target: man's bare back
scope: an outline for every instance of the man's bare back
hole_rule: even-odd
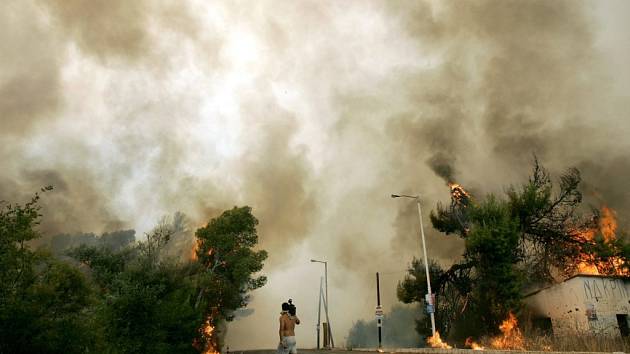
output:
[[[280,323],[280,337],[286,337],[295,336],[295,325],[300,323],[300,319],[296,316],[291,316],[287,314],[282,314],[279,319]]]

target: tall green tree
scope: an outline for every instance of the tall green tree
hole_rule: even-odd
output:
[[[470,204],[466,216],[466,227],[465,250],[461,261],[447,270],[443,269],[435,262],[429,262],[430,275],[433,282],[433,289],[436,294],[435,304],[438,329],[442,334],[448,334],[461,340],[459,333],[464,336],[492,333],[498,326],[499,322],[512,310],[517,310],[520,306],[520,295],[522,280],[517,264],[520,260],[519,243],[519,221],[511,215],[507,202],[490,195],[480,203]],[[422,302],[427,291],[424,264],[420,261],[414,260],[405,279],[398,286],[398,298],[405,303]],[[425,319],[417,325],[419,333],[427,335],[431,333],[430,323]],[[461,328],[467,323],[475,323],[474,327]],[[460,331],[453,332],[458,326]]]
[[[232,208],[224,212],[218,217],[211,219],[207,225],[197,230],[195,234],[197,238],[198,246],[196,253],[197,261],[201,269],[198,279],[198,294],[196,305],[203,309],[206,317],[214,328],[219,328],[224,321],[231,321],[234,317],[234,311],[247,306],[250,292],[263,286],[267,280],[264,275],[255,276],[263,267],[263,262],[267,257],[267,252],[263,250],[254,250],[258,242],[258,236],[256,228],[258,221],[248,206]],[[208,344],[220,348],[222,334],[216,329],[211,338],[207,338]]]
[[[517,266],[521,258],[519,250],[519,224],[517,219],[511,215],[510,210],[507,204],[498,200],[491,195],[473,208],[470,213],[471,227],[465,241],[466,251],[464,257],[467,263],[474,268],[474,285],[472,297],[481,320],[481,328],[487,332],[493,332],[510,311],[517,311],[520,307],[522,280],[522,275]]]

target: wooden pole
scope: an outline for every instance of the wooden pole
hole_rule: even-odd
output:
[[[377,314],[377,318],[378,338],[378,347],[382,349],[382,320]],[[380,300],[380,289],[379,274],[380,273],[376,272],[376,278],[377,298],[377,308],[380,308],[381,303]]]

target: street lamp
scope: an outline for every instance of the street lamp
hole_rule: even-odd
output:
[[[334,342],[331,329],[328,310],[329,304],[330,304],[328,296],[327,275],[327,261],[323,261],[314,259],[309,260],[314,263],[320,263],[324,264],[325,270],[325,306],[326,318],[328,330],[328,335],[329,335],[332,348],[334,348]]]
[[[428,293],[428,297],[426,297],[427,303],[433,306],[433,300],[430,280],[428,260],[427,255],[425,243],[425,238],[423,229],[423,225],[420,199],[418,195],[414,196],[406,195],[402,195],[392,194],[391,197],[394,198],[406,198],[415,199],[417,204],[418,212],[420,223],[420,228],[425,268],[427,287]],[[434,308],[432,308],[430,314],[431,323],[432,327],[432,333],[434,337],[436,332],[435,325]]]

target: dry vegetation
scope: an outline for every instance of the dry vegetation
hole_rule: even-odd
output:
[[[599,335],[576,335],[574,336],[568,336],[549,338],[542,337],[537,339],[538,341],[542,342],[546,340],[551,343],[552,350],[557,351],[577,351],[600,352],[630,352],[630,341],[628,338],[614,337]]]
[[[564,352],[630,352],[630,339],[626,338],[601,335],[587,334],[576,334],[572,335],[552,336],[528,335],[524,336],[524,346],[526,351],[541,351]],[[483,338],[478,343],[485,348],[493,348],[488,344],[492,341],[488,338]]]

